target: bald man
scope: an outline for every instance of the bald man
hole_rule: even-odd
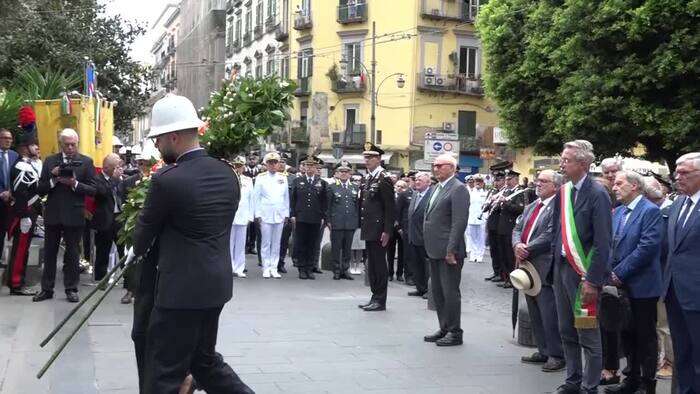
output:
[[[94,277],[95,281],[101,280],[105,275],[107,271],[109,256],[112,244],[116,239],[119,229],[120,223],[116,220],[116,216],[121,212],[122,198],[118,192],[123,173],[122,162],[120,158],[117,154],[112,153],[106,156],[103,161],[102,172],[95,177],[96,194],[95,197],[96,209],[93,217],[90,223],[91,227],[96,230],[95,237],[95,243],[96,251]]]

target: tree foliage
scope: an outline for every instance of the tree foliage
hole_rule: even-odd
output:
[[[640,143],[646,148],[647,157],[653,160],[664,159],[671,165],[673,160],[682,153],[700,148],[700,0],[493,0],[482,8],[477,25],[485,52],[487,93],[497,102],[502,124],[514,145],[519,147],[534,146],[537,152],[553,154],[560,151],[562,141],[578,138],[588,139],[594,144],[598,155],[627,154]]]
[[[144,90],[145,82],[150,76],[150,71],[129,57],[129,49],[134,40],[145,32],[144,28],[125,20],[118,16],[109,17],[104,14],[104,7],[95,0],[1,0],[0,5],[0,80],[13,80],[22,66],[31,65],[44,69],[64,70],[69,73],[76,72],[82,75],[86,57],[94,63],[98,72],[97,88],[106,98],[119,102],[115,109],[115,130],[122,133],[131,129],[131,120],[143,113],[149,93]]]
[[[284,127],[284,122],[290,118],[289,113],[293,99],[294,84],[289,81],[283,80],[275,76],[271,76],[261,79],[256,79],[247,77],[226,81],[218,91],[212,93],[209,103],[203,111],[203,119],[208,122],[208,129],[202,137],[202,141],[211,155],[226,158],[241,152],[260,138],[270,135],[276,127]]]

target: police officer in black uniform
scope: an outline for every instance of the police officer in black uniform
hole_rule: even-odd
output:
[[[493,273],[490,277],[483,278],[487,281],[498,282],[503,282],[503,276],[501,271],[502,261],[501,256],[503,252],[497,245],[498,233],[497,233],[500,211],[500,206],[495,201],[503,194],[505,183],[505,174],[504,169],[512,165],[508,162],[496,164],[490,167],[494,181],[492,187],[489,191],[482,209],[482,215],[487,216],[486,228]]]
[[[280,249],[279,260],[277,269],[279,273],[288,273],[285,267],[286,261],[285,261],[289,247],[290,238],[293,230],[293,226],[291,221],[285,221],[283,228],[282,236],[280,244]],[[296,173],[291,173],[287,171],[287,162],[290,158],[289,154],[283,151],[280,155],[280,162],[279,164],[280,168],[279,173],[287,177],[287,182],[289,186],[289,193],[291,197],[293,180],[297,177]]]
[[[328,217],[327,225],[330,229],[331,253],[334,270],[334,280],[344,279],[353,280],[348,272],[351,256],[351,249],[354,232],[359,226],[359,188],[349,181],[351,168],[347,161],[341,161],[335,168],[336,181],[329,185],[327,195]]]
[[[497,231],[497,246],[501,251],[501,271],[503,276],[504,282],[498,286],[506,288],[512,288],[509,278],[509,274],[513,271],[515,263],[514,251],[512,247],[512,233],[517,219],[522,213],[525,207],[529,202],[526,198],[526,194],[524,189],[519,183],[519,173],[511,169],[506,169],[505,172],[506,183],[504,193],[498,198],[497,203],[500,210]]]
[[[390,176],[381,166],[381,155],[385,152],[374,144],[367,142],[363,154],[368,173],[365,178],[361,190],[360,216],[361,222],[361,238],[366,242],[367,260],[367,274],[369,278],[372,296],[369,302],[357,306],[366,311],[382,311],[386,309],[386,305],[388,281],[388,272],[386,256],[386,248],[394,228],[395,216],[395,207],[394,192]]]
[[[326,220],[326,198],[327,182],[319,177],[316,173],[317,166],[324,163],[315,156],[301,157],[306,169],[306,174],[297,177],[291,187],[290,200],[290,212],[291,220],[295,227],[294,232],[294,246],[293,250],[300,279],[315,279],[313,267],[314,262],[313,255],[318,249],[315,245],[318,241],[320,231]]]

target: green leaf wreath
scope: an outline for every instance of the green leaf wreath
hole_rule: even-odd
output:
[[[273,76],[260,79],[240,78],[226,81],[218,91],[212,92],[209,104],[202,110],[202,119],[207,123],[208,127],[200,131],[202,144],[211,156],[222,158],[230,158],[242,152],[261,138],[267,137],[275,130],[284,126],[285,122],[290,118],[289,114],[293,101],[293,93],[296,87],[293,82]],[[139,181],[130,191],[118,220],[123,224],[118,237],[118,242],[128,247],[133,245],[132,236],[139,213],[144,205],[150,184],[150,176]],[[154,172],[159,167],[160,163],[154,165]]]

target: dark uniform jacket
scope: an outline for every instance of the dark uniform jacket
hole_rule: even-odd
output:
[[[529,204],[526,200],[526,191],[517,195],[511,199],[500,204],[498,226],[497,231],[499,235],[506,235],[510,237],[515,226],[517,218],[521,215],[525,206]],[[513,189],[508,189],[502,194],[507,197],[522,190],[517,187]]]
[[[347,187],[343,187],[343,185],[339,180],[328,185],[327,192],[328,219],[332,230],[353,230],[359,228],[359,189],[348,180]]]
[[[37,188],[37,183],[28,186],[26,182],[17,182],[17,178],[21,175],[21,171],[17,167],[18,163],[23,162],[23,165],[29,165],[36,170],[28,159],[19,157],[10,170],[10,178],[13,203],[11,206],[11,217],[20,218],[33,217],[41,212],[41,201],[38,197]]]
[[[361,209],[360,213],[361,225],[361,240],[379,242],[382,232],[392,235],[393,231],[395,219],[395,203],[393,186],[387,173],[383,170],[375,176],[370,178],[364,177],[361,189]]]
[[[409,207],[413,198],[413,190],[407,190],[397,195],[395,203],[396,215],[396,220],[398,223],[398,229],[403,231],[405,236],[405,233],[408,229],[408,219]]]
[[[322,220],[326,220],[326,196],[327,182],[318,176],[313,176],[311,183],[306,175],[295,177],[291,187],[290,200],[290,216],[295,217],[297,222],[308,223],[316,223],[320,224]]]
[[[96,191],[94,184],[95,170],[92,159],[79,153],[72,161],[81,162],[80,166],[72,168],[79,185],[74,189],[58,182],[51,172],[53,168],[57,166],[63,162],[63,154],[59,153],[48,157],[43,164],[42,171],[37,190],[40,195],[48,195],[44,215],[44,224],[49,225],[58,225],[80,227],[85,226],[85,218],[84,214],[85,204],[85,196],[94,196]],[[56,185],[52,188],[50,183],[53,178]]]
[[[495,231],[498,229],[498,225],[500,213],[500,208],[496,202],[492,201],[491,203],[486,204],[483,211],[484,215],[488,214],[487,223],[487,231]],[[494,195],[498,194],[501,189],[492,188],[487,195],[486,199],[487,201],[493,197]]]
[[[408,217],[408,235],[410,244],[418,246],[424,246],[423,227],[425,214],[432,192],[432,187],[426,190],[424,195],[421,200],[417,202],[418,192],[414,191],[409,208]]]
[[[210,157],[201,149],[184,154],[172,165],[163,168],[151,177],[151,184],[143,209],[139,215],[134,235],[134,251],[137,256],[143,255],[157,238],[159,250],[157,263],[158,271],[155,305],[162,308],[185,309],[202,309],[220,307],[232,298],[232,271],[229,244],[231,227],[240,199],[240,187],[238,179],[230,166],[223,162]]]

